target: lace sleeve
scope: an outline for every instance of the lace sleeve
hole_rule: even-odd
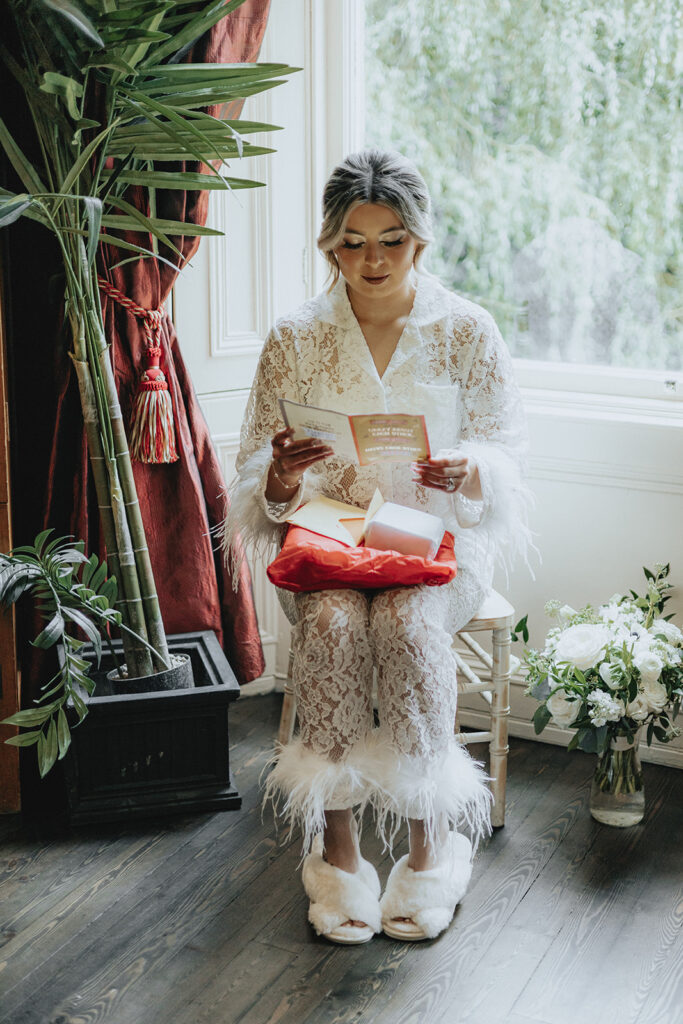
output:
[[[282,537],[284,520],[300,504],[303,482],[287,503],[274,503],[267,500],[265,494],[272,453],[271,438],[283,425],[277,399],[281,397],[299,401],[296,354],[291,333],[274,327],[269,333],[263,347],[241,427],[240,448],[236,461],[237,474],[228,489],[229,504],[227,516],[221,531],[221,541],[224,554],[232,568],[233,589],[237,589],[244,545],[253,554],[270,560],[277,553]]]
[[[500,561],[506,573],[520,555],[534,575],[528,560],[529,548],[535,548],[528,522],[529,513],[535,499],[526,483],[528,442],[525,416],[521,395],[515,381],[511,356],[493,319],[488,314],[483,323],[463,389],[463,406],[459,452],[472,458],[478,465],[483,499],[477,502],[460,495],[454,496],[455,512],[460,527],[475,527],[478,539],[490,559]]]

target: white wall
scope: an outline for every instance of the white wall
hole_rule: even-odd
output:
[[[350,0],[281,0],[273,5],[261,59],[282,61],[305,69],[283,86],[248,101],[244,116],[283,125],[286,131],[267,136],[264,143],[277,147],[278,153],[244,162],[243,175],[269,181],[266,191],[212,197],[211,222],[227,230],[226,238],[203,241],[193,267],[185,271],[176,287],[176,319],[180,340],[227,476],[231,477],[242,413],[260,345],[273,318],[295,306],[322,285],[323,269],[314,247],[322,185],[333,164],[358,142],[362,90],[348,87],[360,78],[354,41],[362,6]],[[520,616],[528,611],[532,646],[541,645],[549,623],[542,610],[547,599],[556,598],[577,607],[589,601],[598,603],[616,592],[643,589],[642,566],[671,561],[673,583],[683,580],[683,407],[675,398],[618,397],[613,380],[601,395],[593,383],[590,394],[552,390],[521,363],[518,371],[528,413],[531,444],[531,483],[538,501],[532,524],[543,560],[534,580],[521,568],[508,585],[498,576],[494,585],[511,600]],[[256,598],[267,661],[266,675],[244,692],[263,692],[281,685],[286,669],[289,633],[273,591],[261,568],[254,566]],[[534,738],[530,720],[536,703],[523,695],[524,682],[519,676],[512,683],[510,734]],[[683,735],[673,744],[644,751],[644,757],[683,767]],[[683,601],[679,584],[667,609],[683,622]],[[546,728],[543,741],[566,743],[568,734]],[[478,713],[464,710],[462,724],[480,725]]]

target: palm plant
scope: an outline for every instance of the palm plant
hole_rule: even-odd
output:
[[[72,0],[8,0],[18,42],[12,51],[0,45],[0,57],[21,85],[40,158],[33,164],[0,118],[0,142],[25,191],[0,190],[0,227],[24,216],[40,223],[56,236],[65,274],[65,316],[69,323],[73,347],[70,356],[76,371],[109,566],[118,581],[118,608],[125,626],[124,649],[129,676],[147,675],[169,667],[169,657],[104,330],[95,260],[100,242],[125,250],[121,263],[153,257],[179,268],[184,258],[173,237],[222,234],[206,227],[156,217],[156,189],[240,189],[261,184],[224,173],[226,159],[273,152],[245,141],[243,136],[274,130],[275,126],[212,116],[206,108],[229,103],[276,86],[294,69],[282,64],[182,64],[195,42],[246,0],[83,0],[80,6]],[[132,203],[131,185],[146,189],[148,214]],[[131,231],[151,236],[151,249],[130,240]],[[200,170],[177,169],[182,161],[198,162]]]

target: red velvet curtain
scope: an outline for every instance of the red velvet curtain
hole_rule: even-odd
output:
[[[248,681],[263,673],[264,663],[248,568],[244,567],[238,593],[233,592],[229,575],[211,529],[222,521],[225,511],[225,482],[170,319],[165,315],[161,330],[162,364],[172,398],[179,460],[169,465],[132,463],[166,633],[214,629],[240,682]],[[73,510],[69,531],[85,540],[87,550],[104,552],[88,463],[85,436],[74,405],[78,401],[75,375],[64,366],[51,457],[45,517],[46,527],[60,521],[64,503],[63,480],[73,480]],[[267,20],[270,0],[249,0],[198,41],[186,60],[193,62],[239,63],[257,60]],[[132,401],[143,361],[144,337],[140,321],[115,301],[102,295],[103,313],[124,420],[129,425]],[[99,256],[99,272],[142,308],[156,309],[166,301],[178,272],[165,263],[146,258],[112,269],[128,252],[102,245]],[[157,214],[160,218],[203,225],[207,220],[209,192],[157,190]],[[199,238],[173,238],[187,262],[197,249]],[[144,191],[131,187],[127,200],[149,214]],[[127,236],[135,243],[151,248],[151,238],[138,233]],[[242,103],[232,104],[226,115],[238,117]],[[173,252],[160,250],[173,262]]]

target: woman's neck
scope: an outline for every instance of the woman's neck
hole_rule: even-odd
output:
[[[347,285],[347,294],[356,319],[361,323],[379,326],[409,317],[412,308],[416,292],[416,285],[413,277],[409,276],[400,289],[385,297],[379,297],[365,296],[353,290]]]

